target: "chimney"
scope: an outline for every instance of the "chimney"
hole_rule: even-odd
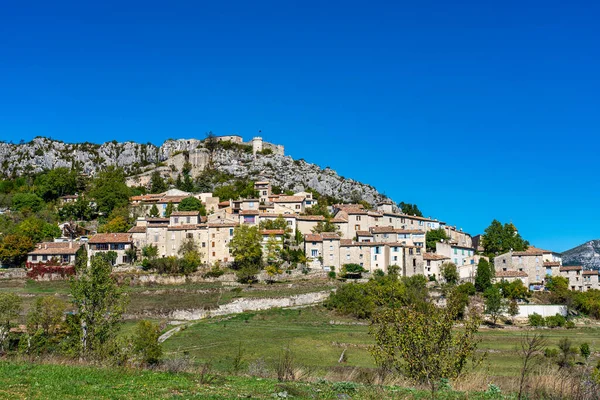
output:
[[[47,243],[44,243],[44,249],[45,249],[49,248],[47,247]]]
[[[69,243],[69,249],[72,249],[73,247],[73,240],[70,240]]]

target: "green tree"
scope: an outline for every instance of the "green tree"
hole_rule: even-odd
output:
[[[130,190],[125,182],[125,175],[122,169],[110,166],[106,169],[98,173],[92,182],[92,187],[90,191],[90,196],[95,199],[99,211],[107,215],[111,213],[115,208],[127,206],[129,202]]]
[[[426,247],[428,251],[436,251],[436,243],[444,240],[448,240],[448,236],[443,228],[438,228],[440,229],[435,229],[431,230],[426,233]]]
[[[196,271],[197,271],[201,263],[201,256],[198,249],[197,245],[192,238],[188,238],[183,241],[181,246],[178,251],[178,255],[182,256],[181,265],[181,272],[187,275]]]
[[[59,210],[58,213],[60,220],[64,221],[67,220],[80,220],[89,221],[93,219],[94,213],[89,201],[84,198],[81,195],[76,202],[63,205]]]
[[[168,190],[167,185],[159,171],[155,171],[151,174],[150,185],[150,193],[162,193]]]
[[[419,217],[423,217],[423,215],[416,204],[413,204],[401,202],[397,206],[401,209],[402,213],[409,215],[414,215]]]
[[[481,319],[474,313],[469,313],[463,323],[462,329],[455,329],[454,324],[457,311],[451,307],[439,308],[429,302],[418,308],[411,306],[385,310],[376,315],[370,328],[370,334],[375,338],[375,345],[371,351],[377,365],[384,371],[398,371],[419,383],[427,385],[430,389],[433,399],[443,379],[456,379],[464,373],[469,360],[476,362],[476,350],[479,341],[476,336]]]
[[[12,196],[12,204],[11,208],[15,211],[30,212],[36,212],[40,210],[44,207],[44,201],[40,197],[33,193],[17,193]]]
[[[102,357],[106,346],[115,339],[122,322],[122,316],[125,310],[126,302],[126,296],[111,275],[112,267],[109,261],[104,257],[95,256],[91,258],[90,267],[78,269],[76,277],[71,280],[71,295],[77,311],[78,327],[78,336],[81,342],[77,346],[82,357],[89,357],[93,356]]]
[[[34,243],[30,238],[21,234],[8,234],[1,239],[0,246],[0,261],[4,264],[12,266],[18,266],[25,262],[28,252],[34,249]]]
[[[510,315],[514,323],[514,317],[518,315],[519,313],[519,307],[517,301],[513,299],[509,302],[507,310],[508,314]]]
[[[457,284],[460,278],[459,273],[457,267],[454,263],[448,262],[442,265],[441,269],[441,273],[443,278],[448,284],[453,285]]]
[[[279,275],[283,272],[281,268],[282,262],[283,262],[282,258],[283,246],[281,241],[277,239],[274,235],[270,235],[265,246],[265,258],[267,265],[265,271],[270,278],[269,282],[272,282],[275,275]]]
[[[165,217],[169,218],[174,210],[174,206],[173,203],[169,201],[166,207],[165,212]]]
[[[117,216],[112,219],[105,224],[101,226],[98,231],[104,233],[121,233],[126,232],[130,229],[130,225],[126,219],[122,216]]]
[[[569,290],[569,282],[568,278],[560,276],[548,276],[546,280],[545,288],[549,291],[551,295],[550,297],[553,304],[564,304],[571,298],[571,294]]]
[[[13,293],[0,293],[0,350],[4,351],[9,334],[12,321],[18,318],[22,309],[22,301],[20,297]]]
[[[53,296],[45,296],[37,298],[29,312],[27,318],[28,330],[32,332],[42,330],[45,336],[54,335],[59,330],[63,319],[66,308],[66,303],[60,298]]]
[[[147,320],[138,321],[133,339],[133,349],[141,358],[147,364],[153,365],[158,363],[162,355],[162,347],[159,341],[160,333],[161,331],[159,325]]]
[[[31,239],[35,244],[46,240],[52,240],[56,237],[60,237],[61,231],[57,225],[48,223],[42,219],[32,216],[22,221],[17,227],[17,231]]]
[[[158,255],[158,247],[151,244],[147,245],[142,248],[142,256],[148,259],[153,259],[157,257]]]
[[[156,205],[157,204],[153,204],[153,205],[149,211],[149,216],[152,218],[158,218],[160,214],[159,215],[159,211]]]
[[[186,198],[182,200],[178,206],[178,211],[198,211],[202,216],[206,216],[206,211],[205,207],[199,199],[195,197],[191,196]]]
[[[339,233],[339,227],[335,224],[331,222],[331,218],[330,217],[326,217],[324,221],[321,221],[317,223],[317,224],[312,230],[313,233],[323,233],[328,232],[335,233]]]
[[[521,237],[516,228],[512,223],[506,223],[503,225],[497,220],[493,220],[491,224],[485,230],[482,239],[482,246],[484,249],[484,254],[492,257],[498,254],[503,254],[511,250],[516,251],[524,251],[528,248],[529,243]]]
[[[78,174],[77,170],[63,167],[59,167],[44,173],[37,176],[35,180],[36,193],[47,202],[55,200],[64,195],[72,195],[76,193],[78,189],[78,184],[77,182]]]
[[[492,285],[491,281],[492,275],[492,267],[488,261],[484,258],[480,258],[477,268],[476,272],[475,281],[475,287],[478,292],[483,292]]]
[[[484,303],[485,307],[485,314],[489,315],[492,319],[492,323],[495,325],[499,316],[506,310],[506,304],[504,299],[500,290],[497,286],[491,286],[485,291],[484,295],[485,299]]]
[[[591,352],[590,347],[588,343],[582,343],[579,348],[580,354],[584,359],[586,362],[586,364],[591,354]]]
[[[262,236],[259,231],[259,228],[255,226],[241,225],[235,229],[233,237],[228,245],[231,253],[235,259],[233,267],[238,270],[238,280],[246,282],[254,280],[256,275],[262,266]]]
[[[185,175],[184,173],[184,179],[181,185],[181,190],[188,192],[193,192],[195,187],[194,188],[194,183],[190,175],[186,173]]]

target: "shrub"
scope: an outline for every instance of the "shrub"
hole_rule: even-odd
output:
[[[137,324],[135,334],[133,338],[134,351],[140,356],[145,363],[153,365],[153,364],[157,364],[162,354],[162,349],[161,345],[158,341],[160,334],[160,329],[158,325],[146,320],[142,320]]]
[[[545,357],[549,358],[553,358],[558,356],[559,352],[559,350],[555,348],[546,348],[544,351],[544,353]]]
[[[334,271],[329,271],[328,276],[331,279],[335,279],[336,277],[336,272]]]
[[[528,319],[529,321],[529,325],[535,327],[540,327],[545,325],[545,321],[543,317],[540,315],[536,313],[531,314]]]
[[[469,296],[471,296],[475,295],[476,291],[475,285],[469,282],[467,282],[457,286],[456,289],[458,292],[463,293]]]
[[[566,323],[566,318],[559,314],[554,315],[556,316],[551,316],[546,318],[545,321],[545,325],[550,328],[561,327],[563,327]]]

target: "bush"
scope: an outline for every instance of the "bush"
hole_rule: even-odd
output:
[[[558,356],[559,354],[559,350],[555,348],[546,348],[544,352],[545,357],[549,358],[553,358]]]
[[[328,276],[331,279],[335,279],[336,277],[336,272],[334,271],[329,271]]]
[[[566,323],[566,318],[559,314],[554,315],[556,316],[551,316],[546,318],[545,321],[545,325],[550,328],[561,327],[563,327]]]
[[[535,327],[540,327],[545,325],[545,321],[543,317],[540,315],[536,313],[531,314],[528,319],[529,321],[529,325]]]
[[[159,360],[162,355],[162,349],[161,345],[158,341],[160,334],[160,329],[158,325],[146,320],[142,320],[137,324],[134,337],[133,338],[134,351],[138,354],[145,363],[153,365],[158,363]]]
[[[569,329],[574,329],[575,327],[575,323],[572,321],[567,321],[565,325],[566,328]]]
[[[468,283],[464,283],[457,286],[456,289],[458,292],[463,293],[469,296],[471,296],[475,295],[476,291],[474,284],[467,282]]]

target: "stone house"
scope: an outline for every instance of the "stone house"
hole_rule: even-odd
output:
[[[440,254],[430,253],[423,253],[423,259],[425,264],[424,267],[424,273],[427,277],[434,276],[437,282],[442,280],[441,272],[442,266],[445,262],[450,262],[450,257],[445,256]]]
[[[560,275],[567,278],[569,282],[569,289],[575,291],[584,291],[583,266],[560,266]]]
[[[528,273],[524,271],[512,270],[505,271],[496,271],[495,275],[493,279],[493,283],[497,283],[503,280],[510,282],[517,280],[521,281],[525,287],[529,287],[529,277]]]
[[[522,271],[528,273],[529,290],[543,290],[545,284],[546,276],[555,273],[557,266],[544,261],[544,255],[551,252],[537,248],[530,245],[526,251],[512,251],[495,257],[494,262],[494,267],[496,272],[501,271]]]
[[[599,275],[600,271],[596,270],[587,270],[582,272],[583,280],[583,285],[584,283],[583,290],[586,291],[594,289],[600,290],[600,283],[599,281],[600,277]]]
[[[87,244],[88,248],[88,258],[91,259],[91,257],[103,252],[113,251],[117,253],[117,258],[114,264],[126,264],[130,261],[126,253],[127,250],[133,246],[132,233],[99,233],[90,238]]]
[[[76,259],[76,255],[81,246],[79,243],[74,243],[73,241],[66,242],[44,242],[36,244],[36,248],[27,254],[26,268],[31,268],[36,265],[70,266],[75,265]]]

